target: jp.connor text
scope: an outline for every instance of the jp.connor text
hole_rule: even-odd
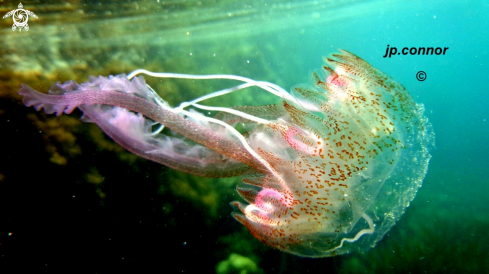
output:
[[[433,48],[435,47],[410,47],[412,48],[404,47],[399,53],[396,47],[391,47],[389,50],[389,45],[387,45],[386,54],[382,57],[384,58],[389,57],[389,59],[392,55],[396,55],[396,53],[399,55],[409,55],[434,55],[432,54],[441,55],[445,55],[446,51],[450,48],[449,47],[445,47],[443,48],[439,47]]]

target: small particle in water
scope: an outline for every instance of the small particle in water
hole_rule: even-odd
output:
[[[185,242],[183,242],[183,244],[185,247],[187,243]]]
[[[192,56],[192,53],[190,53],[190,56]]]
[[[247,59],[247,63],[250,63],[249,59],[248,61]]]
[[[9,231],[8,236],[12,236],[12,232],[10,232]]]

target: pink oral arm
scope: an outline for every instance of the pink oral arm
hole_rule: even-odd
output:
[[[250,165],[256,165],[253,158],[239,142],[229,139],[211,130],[186,119],[145,99],[131,94],[109,90],[92,91],[88,90],[78,91],[77,85],[72,82],[67,84],[53,86],[49,94],[42,94],[23,84],[18,93],[24,96],[23,103],[27,106],[34,106],[38,111],[43,107],[46,113],[56,113],[59,117],[63,112],[70,113],[78,106],[87,116],[101,127],[111,138],[130,151],[140,156],[182,171],[209,177],[228,177],[243,174],[251,169]],[[198,157],[184,153],[175,153],[175,151],[162,149],[157,146],[153,140],[148,142],[147,138],[138,138],[136,134],[128,135],[123,129],[119,128],[105,119],[106,114],[94,104],[116,106],[139,113],[155,121],[168,127],[186,137],[212,150],[207,150],[205,157]],[[126,117],[121,118],[125,119],[136,114],[131,113]]]

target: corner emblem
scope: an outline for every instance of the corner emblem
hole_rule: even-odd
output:
[[[28,17],[29,15],[35,17],[33,18],[38,18],[33,12],[23,9],[23,5],[19,2],[18,9],[9,12],[3,16],[3,19],[7,18],[11,16],[13,17],[13,23],[12,30],[14,31],[18,28],[20,32],[23,27],[27,32],[29,29],[29,27],[27,23],[28,21]]]

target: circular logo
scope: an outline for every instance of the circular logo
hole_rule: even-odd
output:
[[[18,26],[16,27],[23,27],[27,25],[28,17],[28,15],[26,11],[22,9],[18,9],[14,11],[13,18],[14,24]]]
[[[21,3],[18,5],[18,9],[14,10],[13,10],[9,12],[3,16],[4,19],[12,16],[13,17],[13,21],[12,30],[15,31],[18,27],[19,31],[21,31],[23,27],[27,32],[29,29],[29,27],[27,23],[30,15],[31,16],[35,18],[39,18],[34,13],[28,10],[23,9],[23,5]]]
[[[419,71],[416,75],[417,80],[420,81],[425,81],[427,77],[426,73],[423,71]]]

